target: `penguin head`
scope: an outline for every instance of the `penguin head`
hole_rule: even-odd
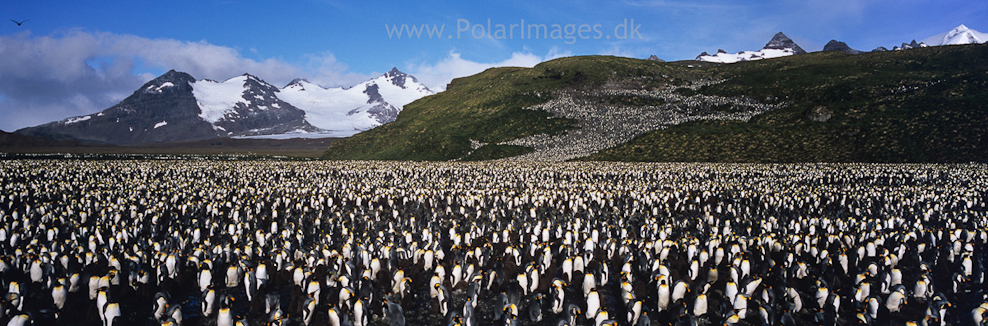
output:
[[[866,313],[861,312],[857,312],[855,316],[855,324],[858,325],[871,325],[872,323],[872,319],[870,315]]]
[[[733,314],[725,320],[723,324],[724,326],[728,326],[739,325],[741,321],[740,317],[736,314]]]

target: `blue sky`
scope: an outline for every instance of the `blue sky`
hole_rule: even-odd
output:
[[[832,38],[846,42],[853,48],[864,50],[932,37],[962,24],[979,31],[988,31],[988,1],[867,0],[693,1],[658,0],[624,1],[468,1],[464,2],[414,1],[401,2],[304,0],[292,1],[43,1],[7,0],[0,10],[0,58],[0,116],[0,129],[7,131],[59,119],[100,111],[127,96],[144,82],[170,69],[186,71],[196,77],[223,80],[248,71],[280,87],[298,76],[328,87],[351,85],[396,67],[415,76],[432,88],[440,90],[453,78],[473,74],[490,67],[507,65],[528,66],[559,56],[605,54],[644,58],[653,54],[667,60],[691,59],[701,52],[754,50],[762,47],[776,32],[783,31],[808,51],[817,51]],[[589,32],[569,39],[523,37],[473,38],[474,33],[494,34],[487,26],[518,24],[572,25],[573,32],[585,24]],[[390,38],[385,26],[405,25],[444,27],[442,37]],[[631,39],[621,39],[613,34],[615,27],[633,19],[640,33]],[[20,27],[7,19],[28,20]],[[456,37],[459,27],[468,27]]]

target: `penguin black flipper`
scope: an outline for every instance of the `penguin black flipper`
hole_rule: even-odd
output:
[[[790,312],[791,311],[784,311],[780,318],[780,324],[784,326],[795,326],[798,324],[797,323],[794,317]]]
[[[692,315],[688,314],[683,316],[682,316],[676,321],[675,326],[696,326],[698,325],[697,321]],[[642,325],[641,320],[640,318],[639,321],[639,325]]]

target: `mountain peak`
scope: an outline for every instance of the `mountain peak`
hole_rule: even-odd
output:
[[[134,93],[156,94],[160,94],[164,91],[173,90],[187,90],[190,82],[195,82],[195,78],[189,74],[172,69],[165,73],[146,83],[137,91]],[[172,86],[179,86],[176,88]]]
[[[253,75],[249,73],[245,73],[239,76],[244,77],[248,81],[253,81],[263,85],[271,85],[265,81],[261,78],[255,75]]]
[[[789,49],[793,50],[793,54],[805,54],[806,52],[793,41],[782,32],[781,31],[776,34],[773,37],[762,49],[775,49],[780,50]]]
[[[413,76],[400,71],[395,67],[394,67],[386,73],[381,76],[386,80],[391,82],[390,83],[403,89],[405,89],[410,86],[405,84],[409,80],[414,83],[418,83],[417,79]]]
[[[394,66],[392,69],[383,75],[384,79],[391,81],[391,83],[401,88],[405,88],[405,80],[408,76],[408,75],[400,71]]]
[[[385,76],[389,76],[406,75],[406,74],[402,72],[395,67],[394,67],[386,73],[385,72]]]
[[[259,91],[270,92],[278,92],[279,90],[278,88],[265,81],[259,77],[248,73],[244,73],[239,77],[244,77],[244,87],[256,87]]]
[[[850,48],[845,42],[841,42],[836,40],[832,40],[824,46],[823,51],[839,51],[844,52],[850,54],[857,54],[861,53],[861,51]]]
[[[283,88],[295,87],[304,88],[303,82],[306,83],[312,83],[307,80],[308,79],[300,78],[296,78],[284,86]]]
[[[904,43],[904,42],[898,47],[894,47],[893,50],[904,50],[917,48],[928,47],[928,45],[923,42],[918,42],[914,39],[909,43]]]
[[[944,36],[940,44],[941,45],[971,44],[979,44],[985,42],[986,40],[985,34],[976,31],[969,28],[965,25],[961,24],[950,31]]]
[[[171,81],[172,82],[182,80],[189,80],[193,81],[196,79],[187,73],[178,71],[171,69],[165,73],[155,78],[150,82],[157,82],[158,85],[163,82],[167,82]]]

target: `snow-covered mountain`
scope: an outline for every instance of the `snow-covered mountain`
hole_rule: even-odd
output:
[[[781,57],[797,54],[805,54],[805,51],[783,33],[779,31],[761,50],[753,51],[743,51],[736,53],[728,53],[723,50],[718,50],[717,54],[710,55],[706,51],[697,56],[695,60],[702,61],[722,63],[735,63],[735,62],[756,60]]]
[[[19,134],[60,138],[67,138],[115,144],[133,144],[151,142],[195,140],[219,137],[258,137],[262,138],[321,137],[346,137],[394,120],[405,105],[419,98],[434,93],[411,76],[392,68],[388,73],[349,88],[325,88],[299,79],[280,89],[248,73],[220,82],[206,79],[197,80],[189,74],[172,70],[146,83],[123,101],[99,113],[69,118],[19,130]]]
[[[200,111],[198,115],[201,119],[211,124],[220,136],[246,136],[265,135],[298,132],[315,132],[319,130],[306,121],[306,112],[279,98],[280,89],[248,73],[220,82],[209,80],[201,80],[191,83],[193,93]]]
[[[899,50],[906,50],[910,49],[928,47],[929,45],[924,42],[918,42],[915,40],[913,40],[909,43],[905,43],[903,42],[900,46],[896,46],[892,49],[896,51]]]
[[[988,42],[988,34],[971,29],[966,26],[961,24],[950,31],[930,37],[924,40],[927,44],[946,45],[975,44],[980,44]]]
[[[901,46],[894,47],[893,50],[902,50],[932,46],[952,45],[975,44],[980,44],[988,42],[988,34],[977,31],[969,28],[962,24],[949,31],[929,37],[920,42],[914,40],[909,43],[902,43]]]
[[[360,131],[393,121],[405,105],[420,98],[434,93],[418,81],[415,77],[401,72],[395,68],[383,75],[348,88],[325,88],[302,79],[296,79],[281,89],[279,97],[305,111],[307,121],[317,128],[339,135],[349,136]]]

